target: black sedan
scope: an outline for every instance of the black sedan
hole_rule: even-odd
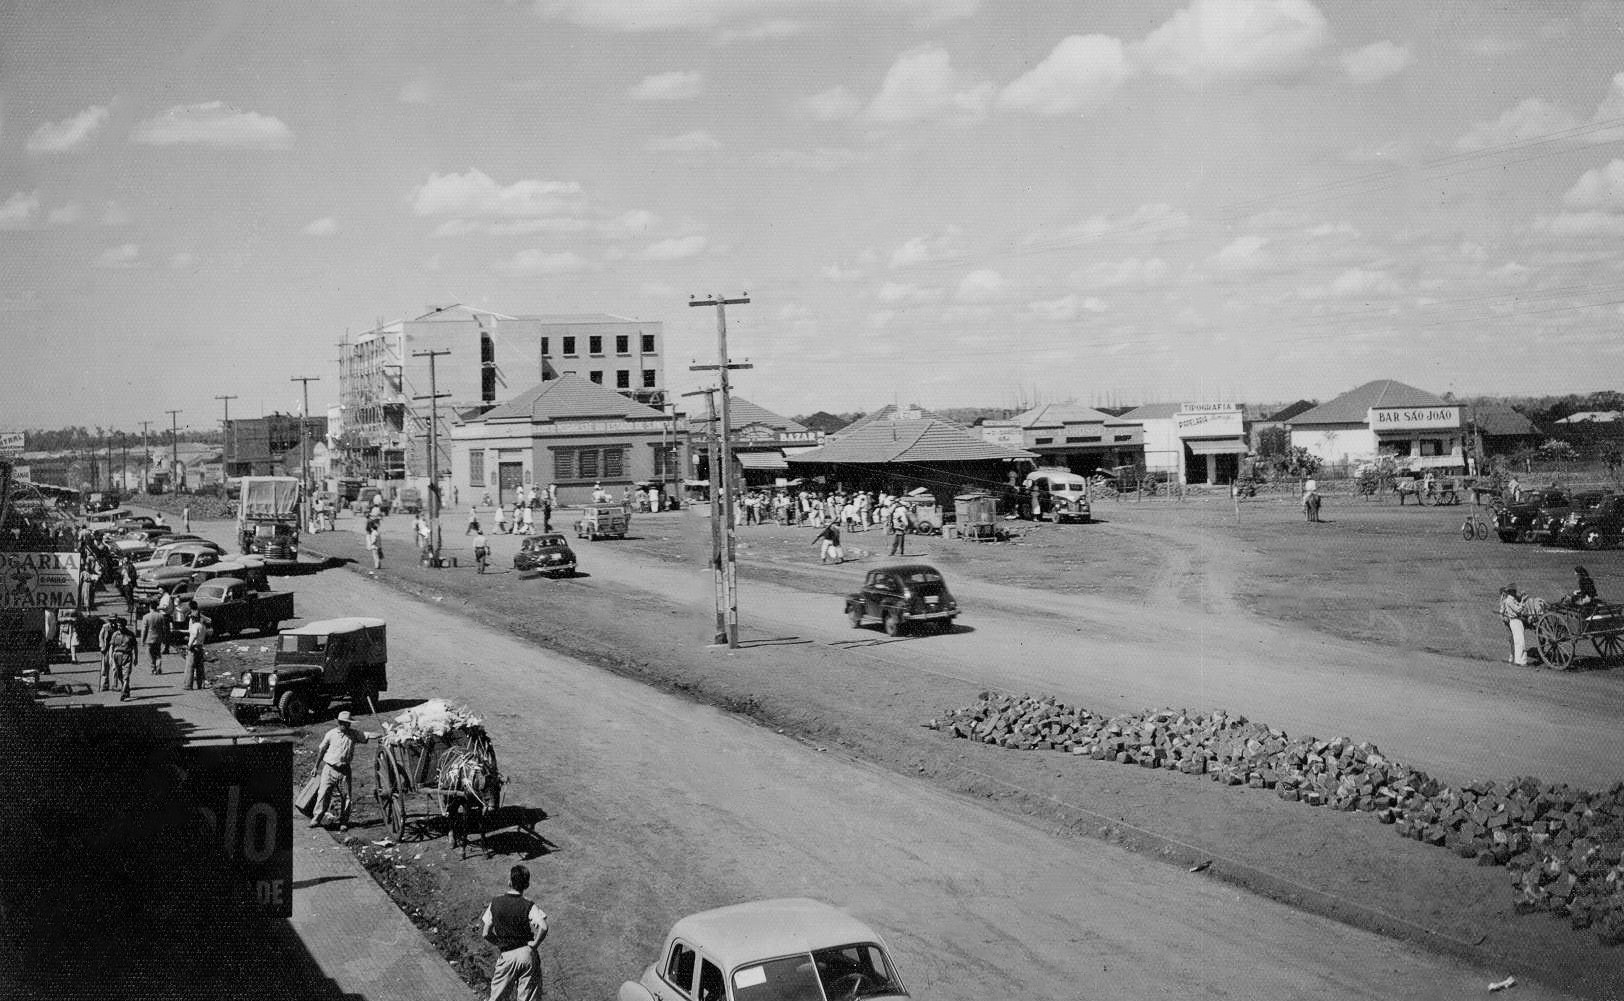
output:
[[[562,533],[545,533],[524,539],[520,549],[514,556],[513,565],[517,571],[533,571],[553,575],[574,574],[577,565],[576,556]]]
[[[941,574],[931,566],[920,564],[905,564],[885,567],[869,571],[859,592],[849,595],[845,601],[845,611],[854,628],[871,619],[879,620],[887,635],[896,636],[908,622],[928,623],[937,633],[949,631],[959,609]]]

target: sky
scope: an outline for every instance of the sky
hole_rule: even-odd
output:
[[[343,336],[455,301],[508,314],[605,312],[665,323],[667,386],[684,393],[715,378],[688,366],[716,361],[716,311],[688,307],[690,297],[749,297],[727,313],[736,392],[782,415],[868,410],[894,402],[944,407],[1325,399],[1372,378],[1394,378],[1441,394],[1546,394],[1619,387],[1624,343],[1624,4],[1356,0],[629,0],[260,2],[4,0],[0,19],[0,427],[168,425],[216,427],[229,394],[233,417],[299,409],[298,376],[309,376],[313,412],[337,401],[336,345]]]

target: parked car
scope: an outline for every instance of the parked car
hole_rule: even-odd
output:
[[[1040,510],[1057,524],[1068,522],[1088,523],[1091,519],[1090,490],[1088,478],[1063,469],[1039,468],[1028,474],[1024,482],[1026,489],[1038,499]]]
[[[153,570],[166,566],[183,565],[189,567],[216,562],[224,556],[224,549],[212,541],[200,540],[185,540],[168,543],[153,548],[151,557],[137,565],[137,571]],[[214,554],[215,560],[207,560],[204,554]]]
[[[1606,494],[1600,490],[1572,494],[1565,504],[1552,505],[1541,508],[1531,520],[1530,527],[1524,534],[1525,541],[1537,543],[1552,543],[1570,513],[1587,511],[1599,504]]]
[[[1518,500],[1496,510],[1494,514],[1495,530],[1498,537],[1502,542],[1508,543],[1528,541],[1526,535],[1534,526],[1534,522],[1544,508],[1566,507],[1569,503],[1570,496],[1567,490],[1553,487],[1523,493]]]
[[[369,710],[375,707],[377,694],[387,690],[387,646],[385,621],[374,618],[344,618],[311,622],[279,634],[273,665],[245,670],[231,693],[232,709],[242,715],[274,708],[289,726],[303,726],[325,712],[332,702],[345,701]]]
[[[405,513],[415,515],[422,512],[423,508],[422,494],[417,488],[400,488],[392,507]]]
[[[196,602],[202,615],[209,620],[211,633],[217,636],[234,635],[251,629],[264,634],[276,632],[283,621],[295,618],[293,593],[289,592],[262,593],[251,589],[243,579],[220,577],[199,585],[189,599]]]
[[[536,571],[544,574],[555,575],[574,574],[577,566],[576,556],[562,533],[546,533],[523,539],[520,550],[513,557],[513,567],[519,571]]]
[[[371,486],[362,486],[358,491],[355,498],[350,505],[351,512],[363,515],[370,513],[376,499],[377,505],[385,515],[390,513],[391,503],[386,492],[379,487]]]
[[[948,632],[960,611],[942,575],[932,567],[924,564],[905,564],[874,569],[867,573],[861,590],[845,598],[845,612],[853,627],[860,627],[871,618],[880,621],[887,635],[895,636],[909,623],[926,622],[937,632]]]
[[[848,1001],[909,996],[879,935],[865,923],[830,905],[804,897],[739,903],[679,919],[669,932],[659,958],[645,970],[639,980],[622,983],[617,1001]]]
[[[590,541],[595,541],[601,537],[624,538],[629,528],[630,514],[624,506],[613,504],[590,504],[583,507],[581,517],[575,523],[575,532],[578,538],[586,538]]]
[[[1577,507],[1564,516],[1552,535],[1556,544],[1592,550],[1615,546],[1624,540],[1624,495],[1610,494],[1601,498],[1595,505],[1582,509]]]

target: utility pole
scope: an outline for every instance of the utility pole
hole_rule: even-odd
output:
[[[175,409],[164,411],[171,416],[172,423],[171,442],[171,492],[180,492],[180,479],[178,475],[178,450],[177,446],[178,438],[178,427],[177,416],[182,410]]]
[[[449,349],[414,351],[411,357],[427,357],[429,361],[431,391],[426,398],[431,401],[431,419],[429,429],[429,451],[430,481],[428,491],[429,523],[430,527],[430,554],[433,566],[438,568],[440,564],[441,535],[439,522],[440,512],[440,463],[438,451],[438,426],[437,403],[438,399],[452,394],[439,394],[437,390],[436,367],[435,358],[452,353]],[[424,396],[414,396],[414,400],[422,400]]]
[[[726,610],[728,605],[724,584],[722,552],[721,506],[715,502],[718,479],[718,452],[717,418],[715,400],[716,388],[708,388],[681,395],[688,397],[703,395],[706,399],[707,416],[706,425],[708,438],[707,453],[709,459],[712,490],[712,502],[710,506],[710,518],[712,541],[710,565],[713,571],[716,624],[713,642],[717,645],[727,642],[728,630]]]
[[[730,649],[738,648],[738,628],[736,547],[731,459],[730,390],[729,371],[733,369],[750,369],[752,365],[731,363],[727,354],[725,305],[750,303],[747,294],[738,298],[726,299],[714,296],[706,300],[690,299],[689,306],[715,306],[717,311],[718,343],[718,364],[713,366],[690,366],[691,371],[719,371],[721,410],[719,428],[722,500],[725,535],[725,560],[722,572],[727,606],[726,641]]]
[[[301,526],[309,526],[311,518],[310,453],[308,419],[308,382],[313,381],[320,381],[320,377],[290,377],[290,381],[302,382],[303,398],[300,426],[303,474],[302,479],[302,505]]]
[[[227,436],[230,432],[229,411],[229,404],[231,400],[239,398],[234,395],[217,395],[213,398],[224,402],[224,411],[222,425],[222,489],[224,489],[226,477],[225,472],[227,465],[225,458],[227,446]],[[232,455],[235,456],[235,449],[232,449]]]
[[[143,430],[143,447],[144,455],[143,478],[143,494],[150,491],[151,456],[150,445],[150,421],[144,419],[141,423]]]

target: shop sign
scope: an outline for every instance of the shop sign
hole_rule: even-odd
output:
[[[1241,436],[1244,432],[1243,415],[1238,409],[1220,412],[1181,413],[1175,416],[1175,425],[1180,438],[1197,437]]]
[[[1180,414],[1202,414],[1238,412],[1240,408],[1236,404],[1220,402],[1203,402],[1191,403],[1187,402],[1180,405]]]
[[[25,449],[25,433],[21,431],[0,431],[0,457],[13,457],[20,456]]]
[[[984,425],[981,429],[982,436],[985,441],[998,445],[1016,448],[1023,448],[1025,443],[1022,430],[1018,428],[995,428]]]
[[[0,609],[50,608],[75,608],[79,581],[80,559],[78,552],[0,552]]]
[[[1375,432],[1426,429],[1455,429],[1461,426],[1460,416],[1461,408],[1457,406],[1409,408],[1370,408],[1366,421]]]
[[[243,897],[275,915],[291,917],[293,884],[292,745],[284,742],[238,745],[203,745],[182,749],[182,764],[204,836],[217,844],[231,868]]]
[[[22,482],[31,482],[31,466],[25,465],[18,465],[13,467],[12,473],[13,479]]]

